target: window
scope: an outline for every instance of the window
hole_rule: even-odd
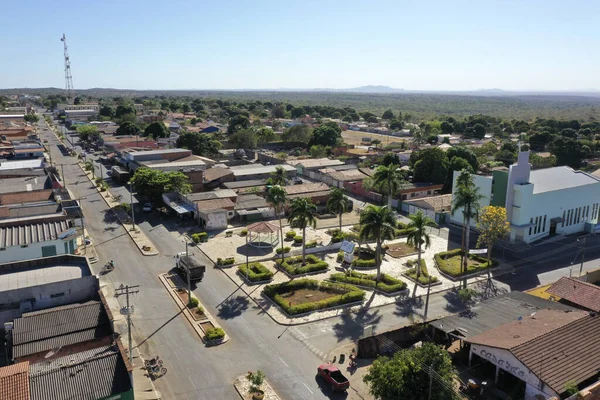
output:
[[[563,211],[562,219],[563,221],[562,220],[562,225],[563,227],[566,226],[566,210]]]
[[[54,298],[63,297],[65,294],[66,293],[63,292],[59,293],[51,294],[51,296],[49,297]]]
[[[411,194],[411,198],[414,198],[416,194],[417,193],[412,192]]]
[[[29,246],[26,244],[24,245],[19,246],[22,248],[26,248]]]
[[[533,218],[530,219],[529,235],[533,234],[532,233]]]
[[[545,232],[546,224],[547,215],[544,215],[543,221],[543,225],[542,232]]]

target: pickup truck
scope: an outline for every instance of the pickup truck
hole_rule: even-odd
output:
[[[317,372],[320,377],[325,380],[325,382],[331,385],[332,391],[340,391],[345,392],[350,386],[348,379],[342,374],[338,368],[330,364],[322,364],[317,368]]]

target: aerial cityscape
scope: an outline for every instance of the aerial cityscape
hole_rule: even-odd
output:
[[[406,400],[508,399],[513,400],[600,400],[600,142],[600,59],[589,52],[599,37],[594,24],[600,5],[593,2],[426,2],[412,5],[389,1],[286,4],[269,0],[206,5],[147,2],[68,4],[60,19],[56,4],[7,4],[6,32],[21,32],[8,40],[0,76],[0,323],[4,345],[0,347],[0,400],[134,400],[185,399],[299,400],[303,399]]]

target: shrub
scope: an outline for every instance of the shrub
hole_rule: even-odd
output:
[[[463,253],[462,249],[454,249],[446,252],[436,253],[434,257],[436,264],[441,271],[453,277],[458,277],[469,274],[480,272],[488,268],[487,258],[472,254],[469,255],[469,259],[480,263],[477,265],[468,264],[466,271],[463,271],[460,264],[460,257]],[[492,259],[491,262],[491,267],[497,266],[498,262]]]
[[[207,240],[208,236],[209,235],[205,232],[201,232],[199,233],[195,233],[191,235],[192,240],[196,243],[203,242]]]
[[[365,296],[365,292],[354,286],[337,283],[325,282],[318,283],[318,281],[309,279],[299,279],[278,284],[269,285],[265,286],[263,293],[270,298],[289,315],[294,315],[345,304],[363,300]],[[280,295],[304,288],[307,289],[320,290],[335,294],[337,294],[329,298],[319,301],[294,305],[290,305],[289,301]]]
[[[392,293],[405,290],[407,286],[406,283],[398,279],[385,274],[381,274],[379,284],[376,284],[377,274],[365,274],[353,271],[347,273],[336,273],[331,275],[330,279],[335,282],[342,282],[371,288],[386,293]]]
[[[427,285],[431,282],[432,283],[436,283],[439,279],[437,277],[429,275],[425,260],[421,258],[420,268],[421,272],[418,281],[422,285]],[[407,266],[411,268],[402,274],[415,282],[416,279],[417,272],[416,269],[416,265],[417,261],[418,260],[415,259],[407,261]]]
[[[343,261],[344,257],[344,253],[343,251],[339,251],[337,255],[336,261],[340,263]]]
[[[341,236],[333,236],[331,240],[331,243],[338,243],[344,240],[344,236],[343,235]]]
[[[285,235],[287,240],[293,240],[296,235],[296,232],[294,231],[288,231]]]
[[[403,229],[395,229],[395,235],[397,238],[400,237],[406,236],[414,230],[414,228],[407,229],[405,228]]]
[[[222,328],[216,327],[214,328],[210,328],[206,330],[206,339],[210,341],[224,338],[225,334],[224,330]]]
[[[277,267],[285,271],[289,275],[300,275],[308,273],[327,270],[329,266],[327,262],[321,260],[317,257],[313,255],[307,255],[306,258],[306,265],[302,266],[302,256],[291,257],[284,259],[283,262],[279,258],[276,262]]]
[[[295,244],[301,244],[303,240],[303,237],[298,235],[293,237],[293,240]]]
[[[262,264],[255,262],[249,264],[247,269],[245,264],[239,266],[238,269],[239,273],[245,277],[247,274],[249,282],[257,282],[270,280],[273,276],[273,273],[266,267]]]
[[[198,306],[199,304],[199,300],[197,298],[193,297],[191,297],[188,302],[188,307],[190,308],[194,308]]]
[[[376,266],[376,260],[374,259],[366,259],[368,260],[360,259],[356,259],[352,262],[352,266],[354,266],[358,268],[372,268]]]
[[[343,241],[345,236],[345,233],[337,228],[335,229],[330,229],[325,232],[330,235],[331,235],[332,239],[331,238],[331,243],[337,243]]]
[[[286,245],[283,249],[283,253],[285,254],[290,252],[291,251],[291,247],[287,246]],[[280,255],[282,252],[282,248],[277,248],[276,251],[276,253]]]
[[[397,221],[396,226],[396,228],[401,229],[406,229],[407,224],[404,223],[400,221]]]
[[[219,258],[217,258],[217,265],[225,266],[228,265],[232,265],[235,263],[235,259],[234,257],[230,257],[225,259]]]
[[[305,247],[308,248],[313,248],[317,246],[317,241],[315,240],[316,241],[311,241],[306,243]]]
[[[240,236],[247,236],[248,232],[248,230],[246,229],[242,229],[244,230],[240,231]]]
[[[459,298],[464,302],[467,303],[471,302],[476,295],[477,297],[477,293],[474,289],[468,288],[460,288],[457,293]]]

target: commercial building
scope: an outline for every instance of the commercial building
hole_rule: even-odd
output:
[[[433,219],[438,223],[444,222],[446,217],[450,212],[452,207],[452,194],[447,194],[445,195],[434,196],[402,201],[401,205],[402,211],[408,214],[413,214],[421,210],[426,215]]]
[[[58,104],[57,106],[57,110],[60,111],[65,111],[86,110],[91,110],[97,112],[95,113],[99,113],[100,108],[99,104],[95,104],[94,103],[90,104]]]
[[[577,171],[565,166],[542,169],[532,171],[529,162],[529,152],[520,152],[517,164],[511,166],[509,171],[495,170],[492,176],[473,176],[475,185],[479,188],[479,192],[483,197],[480,202],[480,207],[491,205],[506,207],[507,217],[511,227],[510,238],[511,242],[522,242],[529,243],[548,236],[572,234],[582,232],[595,232],[600,230],[598,219],[600,208],[600,178],[581,171]],[[462,210],[458,210],[452,217],[453,223],[463,224]],[[454,171],[454,184],[459,173]],[[457,186],[453,184],[453,196]],[[475,226],[476,220],[470,221]]]
[[[297,171],[293,166],[285,164],[277,165],[272,165],[250,164],[252,165],[235,166],[230,168],[234,175],[236,181],[251,180],[264,179],[268,179],[276,170],[279,167],[283,168],[288,178],[296,177]]]
[[[91,109],[80,109],[78,110],[65,110],[64,112],[66,116],[66,120],[67,126],[74,122],[86,122],[98,116],[98,111]]]
[[[288,164],[294,166],[297,170],[298,175],[309,175],[307,171],[313,171],[329,167],[344,165],[344,162],[336,159],[322,158],[312,159],[293,160],[287,161]]]

